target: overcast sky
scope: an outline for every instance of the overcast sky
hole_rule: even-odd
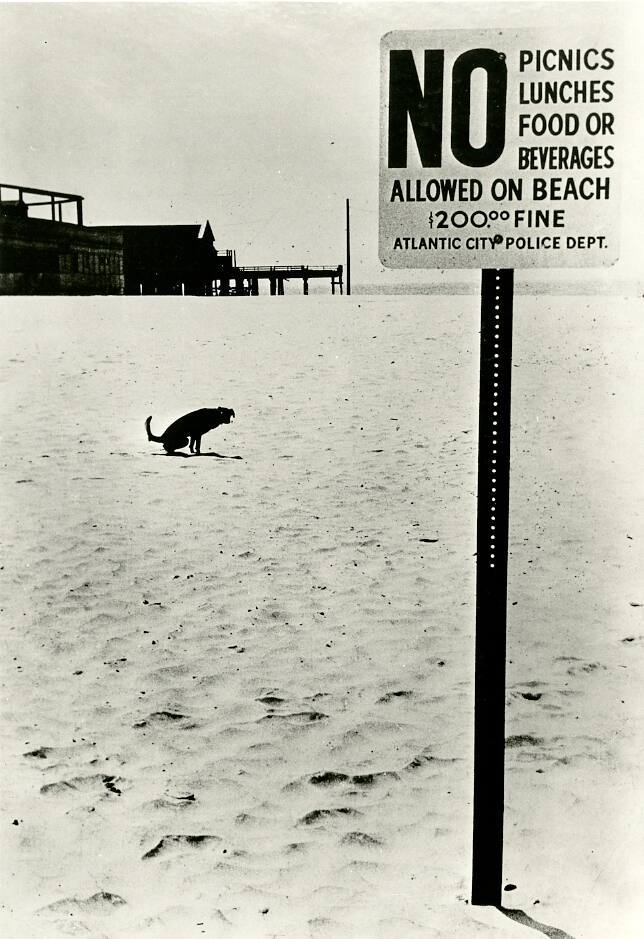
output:
[[[236,248],[239,263],[338,263],[344,260],[345,197],[351,197],[354,281],[405,281],[407,272],[383,271],[378,259],[379,40],[392,29],[514,26],[555,23],[561,15],[550,3],[259,3],[164,4],[102,3],[0,4],[0,174],[3,181],[83,194],[86,224],[189,223],[210,218],[219,248]],[[641,116],[642,56],[638,9],[613,5],[617,16],[630,24],[630,70],[624,94],[632,113],[618,145],[624,161],[625,193],[622,259],[609,276],[624,279],[639,278],[644,197],[639,174],[644,153]],[[584,19],[607,16],[568,0],[565,13]],[[421,272],[420,279],[435,280],[437,273]],[[472,279],[474,272],[458,272],[459,279]]]

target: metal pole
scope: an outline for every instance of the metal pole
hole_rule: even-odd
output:
[[[506,617],[510,449],[513,288],[513,271],[484,269],[482,273],[481,300],[477,546],[474,746],[474,795],[472,893],[472,904],[500,906],[502,885],[504,786]]]
[[[347,296],[351,295],[351,261],[350,238],[350,205],[348,197],[346,200],[346,292]]]

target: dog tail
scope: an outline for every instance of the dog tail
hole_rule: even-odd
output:
[[[148,441],[162,442],[162,438],[156,436],[152,434],[150,427],[152,418],[152,416],[150,416],[146,419],[145,423],[147,434]]]

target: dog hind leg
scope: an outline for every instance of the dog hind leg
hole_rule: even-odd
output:
[[[180,449],[188,445],[189,441],[188,436],[184,437],[173,437],[163,441],[163,447],[167,453],[173,453],[175,450]]]

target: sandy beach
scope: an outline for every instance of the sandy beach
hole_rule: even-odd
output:
[[[20,298],[2,300],[2,477],[3,481],[2,638],[2,933],[8,937],[347,937],[508,937],[537,934],[497,910],[469,906],[470,865],[479,311],[477,297],[285,297],[273,298]],[[516,297],[507,688],[506,903],[562,937],[628,939],[641,933],[644,829],[642,803],[643,523],[642,304],[632,298]],[[236,420],[203,438],[201,457],[169,456],[144,436],[147,415],[156,433],[189,409],[234,407]]]

